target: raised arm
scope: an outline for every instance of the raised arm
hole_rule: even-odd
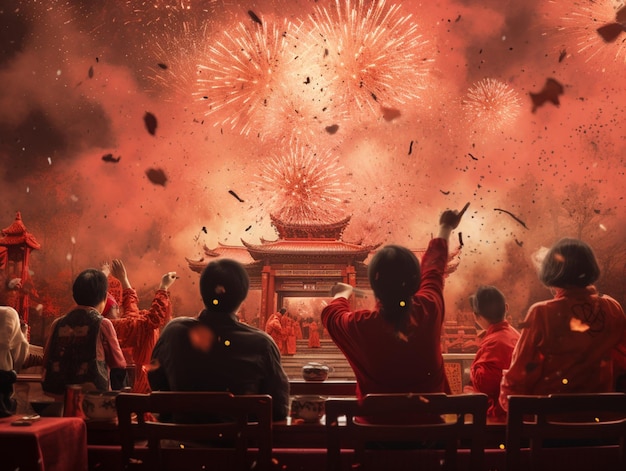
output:
[[[467,202],[460,212],[456,210],[447,210],[442,213],[440,217],[439,224],[439,233],[438,237],[448,240],[450,235],[453,230],[457,228],[460,222],[462,217],[468,208],[471,203]]]

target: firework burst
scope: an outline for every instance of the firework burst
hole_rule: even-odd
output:
[[[337,101],[348,106],[350,115],[365,108],[379,116],[381,106],[392,107],[419,99],[429,67],[426,46],[428,42],[419,33],[417,25],[411,21],[411,15],[402,16],[399,4],[387,7],[386,0],[334,0],[334,8],[317,7],[314,15],[309,17],[313,25],[311,37],[323,51],[325,73],[329,78]]]
[[[344,175],[340,175],[343,169],[338,162],[338,158],[330,151],[320,152],[309,146],[293,142],[284,153],[273,156],[262,164],[261,174],[257,178],[256,184],[262,200],[267,202],[269,213],[286,222],[297,224],[334,222],[343,216],[343,206],[348,193]]]
[[[239,129],[242,134],[247,135],[256,128],[255,124],[266,116],[266,108],[273,105],[273,101],[276,97],[275,91],[280,89],[287,65],[298,54],[288,49],[289,41],[297,27],[285,19],[280,26],[261,19],[261,25],[256,23],[250,26],[239,23],[233,31],[225,31],[222,38],[207,48],[203,63],[198,66],[200,77],[197,82],[196,96],[208,104],[205,114],[222,113],[227,116],[217,120],[216,125],[223,125],[232,129]]]
[[[171,28],[178,28],[181,24],[184,28],[190,18],[196,17],[200,14],[214,13],[217,0],[126,0],[126,7],[130,13],[125,20],[125,24],[133,24],[137,23],[145,26],[158,25],[162,25]]]
[[[611,40],[605,40],[597,29],[613,24],[618,25],[617,14],[626,7],[624,0],[581,0],[573,2],[565,2],[558,0],[549,0],[546,5],[548,20],[556,26],[542,34],[547,37],[557,39],[559,51],[580,55],[586,63],[595,62],[602,71],[612,62],[622,66],[626,61],[626,32],[621,33]],[[622,28],[626,27],[623,23]]]
[[[151,73],[149,77],[153,84],[153,88],[157,91],[162,90],[167,90],[171,93],[166,100],[186,105],[190,99],[192,103],[197,103],[191,96],[199,76],[199,70],[197,64],[197,59],[206,48],[208,40],[208,23],[204,22],[202,26],[195,26],[190,29],[190,23],[185,24],[185,31],[181,34],[169,34],[161,40],[156,42],[155,47],[151,52],[154,65],[150,67]]]
[[[512,125],[519,116],[521,109],[521,103],[517,92],[505,83],[491,78],[487,78],[473,84],[469,89],[463,104],[466,111],[467,120],[470,121],[475,129],[485,129],[490,132],[498,131]]]

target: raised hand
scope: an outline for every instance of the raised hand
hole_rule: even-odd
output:
[[[126,269],[123,263],[120,259],[113,259],[111,265],[111,275],[118,279],[122,284],[123,288],[130,288],[131,286],[128,278]]]
[[[469,201],[463,208],[460,212],[456,210],[447,210],[442,213],[439,221],[440,225],[448,226],[449,228],[454,229],[458,226],[460,222],[462,217],[470,205]]]
[[[351,285],[343,283],[336,283],[331,289],[331,294],[334,298],[338,297],[342,297],[349,298],[353,291],[353,287]]]
[[[175,281],[178,277],[176,273],[177,272],[168,272],[162,276],[160,285],[159,289],[166,290],[170,289],[169,288]]]

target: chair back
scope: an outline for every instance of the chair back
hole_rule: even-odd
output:
[[[251,459],[248,449],[252,447],[256,448],[256,470],[269,470],[271,462],[272,440],[272,398],[268,395],[247,395],[235,396],[229,393],[217,392],[154,392],[149,394],[120,393],[116,400],[124,469],[128,469],[138,464],[143,464],[145,469],[182,469],[183,464],[189,469],[220,469],[249,470]],[[137,440],[147,440],[148,449],[141,450],[136,445]]]
[[[625,447],[626,443],[626,393],[596,393],[594,394],[558,394],[547,396],[510,396],[506,435],[506,458],[508,471],[526,469],[551,469],[554,465],[561,469],[617,469],[626,470]],[[524,459],[522,450],[528,447],[529,463]],[[602,463],[595,461],[601,459]]]
[[[452,470],[458,469],[457,453],[460,447],[470,447],[469,469],[481,469],[484,461],[484,441],[486,426],[487,396],[483,394],[459,395],[448,395],[441,393],[428,394],[372,394],[365,397],[360,405],[356,399],[329,399],[326,403],[326,425],[328,437],[328,470],[337,471],[341,468],[341,447],[354,448],[355,465],[362,469],[372,466],[371,458],[376,453],[374,449],[383,449],[386,456],[403,455],[410,449],[410,456],[418,457],[424,447],[432,457],[434,447],[439,458],[443,448],[443,464],[437,458],[437,469]],[[386,462],[386,469],[398,469],[399,462]],[[346,416],[345,427],[338,419]]]

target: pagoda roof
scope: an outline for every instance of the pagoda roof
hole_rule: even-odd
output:
[[[340,240],[324,239],[279,239],[273,242],[262,240],[262,244],[252,244],[242,240],[242,242],[253,259],[258,261],[272,259],[274,260],[283,256],[289,257],[326,258],[344,258],[348,257],[356,261],[362,261],[366,259],[370,253],[378,247],[378,245],[367,245],[367,246],[345,242]]]
[[[336,240],[340,239],[351,218],[349,215],[344,218],[336,221],[328,222],[294,222],[292,223],[282,220],[273,214],[269,214],[272,224],[278,232],[280,239],[317,239],[319,238]]]
[[[14,246],[25,245],[34,250],[39,250],[41,246],[32,234],[28,232],[22,221],[21,213],[17,211],[15,221],[8,227],[1,231],[2,235],[0,238],[0,246]]]

